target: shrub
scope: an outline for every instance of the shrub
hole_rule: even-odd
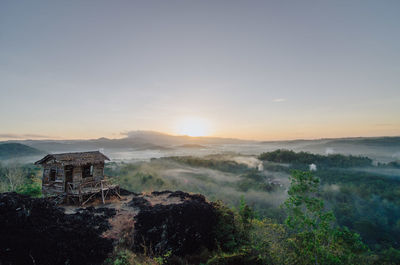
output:
[[[41,197],[42,195],[41,179],[32,179],[27,183],[18,187],[16,191],[18,193],[31,196],[32,197]]]

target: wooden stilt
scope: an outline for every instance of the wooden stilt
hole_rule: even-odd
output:
[[[102,200],[103,204],[105,204],[104,191],[103,186],[103,182],[101,182],[101,188]]]
[[[81,204],[83,206],[88,202],[90,201],[92,197],[93,197],[98,193],[94,193],[90,195],[86,201]]]

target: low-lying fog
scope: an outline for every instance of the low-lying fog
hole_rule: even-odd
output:
[[[304,151],[323,155],[334,154],[357,155],[367,156],[378,162],[389,162],[400,158],[400,151],[386,150],[379,148],[368,148],[361,146],[331,146],[331,147],[294,144],[260,143],[253,143],[251,144],[218,144],[203,145],[200,147],[177,147],[161,150],[157,149],[145,150],[139,150],[131,148],[123,149],[100,149],[112,159],[116,161],[145,161],[154,158],[173,156],[186,156],[190,155],[195,156],[203,156],[215,154],[231,154],[254,155],[259,155],[260,153],[272,151],[279,149],[288,149],[296,151]]]
[[[263,168],[263,163],[254,156],[227,154],[222,155],[212,155],[193,158],[201,161],[197,164],[192,166],[179,158],[153,159],[149,161],[118,162],[109,164],[109,169],[108,173],[112,175],[117,175],[122,187],[138,192],[169,189],[170,190],[180,190],[203,194],[210,200],[221,200],[232,206],[238,205],[240,198],[244,197],[247,202],[265,215],[274,216],[276,212],[287,196],[287,189],[289,182],[289,175],[283,172],[270,171]],[[202,166],[202,161],[221,161],[223,166],[219,168],[212,165],[206,166]],[[229,160],[235,162],[231,168]]]

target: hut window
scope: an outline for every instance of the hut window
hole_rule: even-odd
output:
[[[87,166],[83,166],[82,175],[83,178],[92,177],[93,173],[93,165],[85,165]]]
[[[49,180],[51,181],[55,181],[56,177],[56,170],[55,169],[51,169],[50,171]]]

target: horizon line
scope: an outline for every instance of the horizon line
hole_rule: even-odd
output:
[[[166,133],[158,131],[150,130],[136,130],[131,132],[136,132],[155,133],[167,136],[176,137],[187,137],[193,139],[215,138],[229,140],[227,139],[234,140],[253,142],[275,142],[298,141],[311,141],[324,140],[347,139],[374,138],[391,138],[400,137],[400,134],[396,135],[388,135],[366,136],[354,136],[332,137],[308,138],[302,138],[280,139],[270,139],[260,140],[239,138],[218,136],[192,136],[181,134],[174,134]],[[50,138],[41,137],[43,138],[18,138],[18,137],[6,139],[0,140],[0,142],[21,141],[87,141],[103,139],[112,140],[116,140],[129,138],[131,137],[125,133],[120,133],[125,136],[118,138],[111,138],[102,136],[95,138],[62,138],[58,137],[54,138],[48,137]]]

